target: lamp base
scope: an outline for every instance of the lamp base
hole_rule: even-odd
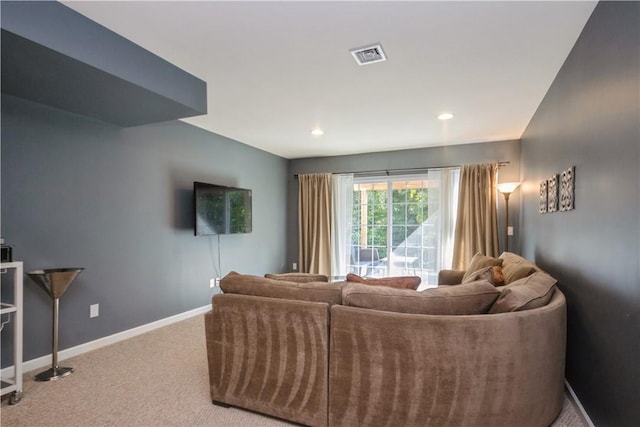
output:
[[[50,381],[59,379],[69,375],[75,370],[70,367],[54,367],[56,368],[51,368],[36,375],[35,378],[36,381]]]

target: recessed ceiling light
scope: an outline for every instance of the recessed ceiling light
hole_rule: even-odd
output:
[[[454,114],[452,113],[442,113],[444,114],[440,114],[438,117],[439,120],[449,120],[453,118],[454,116]]]
[[[315,136],[320,136],[324,134],[324,132],[320,129],[313,129],[312,131],[311,129],[311,134]]]

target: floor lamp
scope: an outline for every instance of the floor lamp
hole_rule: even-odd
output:
[[[515,191],[520,184],[520,182],[504,182],[497,185],[499,191],[504,195],[505,199],[505,233],[504,238],[505,236],[504,244],[505,242],[505,247],[504,251],[508,253],[508,239],[509,217],[509,198],[511,193]]]

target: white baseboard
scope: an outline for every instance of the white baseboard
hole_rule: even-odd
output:
[[[70,348],[62,350],[58,352],[58,360],[60,361],[74,357],[93,350],[125,340],[162,327],[208,312],[211,308],[210,304],[186,312],[143,325],[89,342]],[[23,365],[23,372],[27,372],[45,367],[50,367],[52,358],[51,353],[44,356],[24,362]],[[4,378],[10,378],[14,376],[14,367],[10,366],[1,370],[0,375]]]
[[[585,409],[578,398],[575,392],[565,377],[565,384],[570,394],[572,399],[575,403],[581,415],[587,423],[589,427],[595,427],[594,423],[592,422],[587,413]]]

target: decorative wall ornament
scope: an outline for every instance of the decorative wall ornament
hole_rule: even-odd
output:
[[[539,213],[550,213],[558,211],[563,212],[575,209],[575,165],[558,174],[555,174],[546,180],[540,182],[539,203]]]
[[[540,183],[540,191],[539,212],[542,213],[546,213],[547,211],[548,202],[547,181],[545,180]]]
[[[568,211],[574,209],[574,186],[575,166],[573,166],[566,170],[561,173],[560,192],[560,211]]]
[[[558,175],[556,174],[552,176],[552,177],[548,179],[547,185],[548,195],[548,200],[547,211],[551,213],[552,212],[556,212],[558,209]]]

